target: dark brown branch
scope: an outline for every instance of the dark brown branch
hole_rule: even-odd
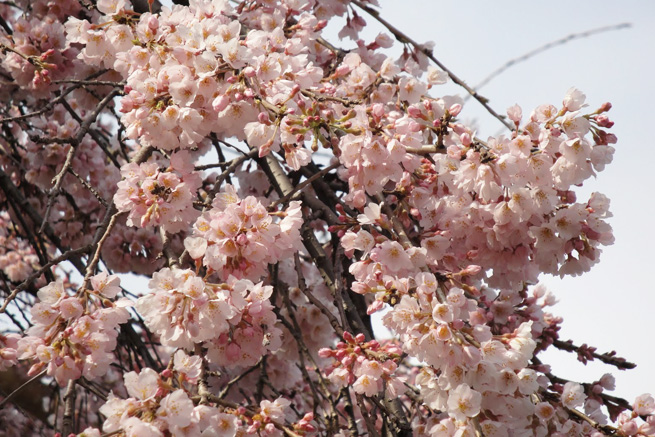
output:
[[[586,344],[579,346],[573,344],[572,340],[565,341],[557,340],[557,339],[553,341],[553,346],[561,350],[578,354],[578,360],[586,364],[587,361],[592,361],[596,358],[604,363],[614,366],[621,370],[632,369],[636,367],[636,364],[627,361],[625,358],[617,357],[614,351],[607,353],[599,354],[595,352],[596,348],[587,346]]]
[[[75,84],[65,90],[64,90],[62,94],[47,103],[44,107],[39,110],[13,117],[8,117],[0,119],[0,123],[10,122],[24,120],[35,116],[40,115],[52,109],[55,105],[59,103],[69,94],[76,89],[81,87],[81,84]],[[104,74],[109,70],[104,69],[97,72],[87,77],[86,80],[90,80],[100,76]]]
[[[5,312],[7,305],[22,291],[26,290],[31,285],[33,281],[40,277],[45,271],[58,264],[71,258],[72,257],[87,253],[91,250],[92,246],[88,245],[77,249],[72,249],[53,259],[38,270],[33,273],[11,292],[11,293],[5,300],[0,308],[0,313]]]

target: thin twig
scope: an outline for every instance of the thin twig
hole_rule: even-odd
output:
[[[17,388],[0,402],[0,409],[21,391],[28,386],[28,385],[42,377],[47,371],[47,368],[42,371],[34,376]]]
[[[63,93],[54,99],[49,101],[44,107],[39,110],[29,113],[18,116],[12,117],[8,117],[0,119],[0,123],[10,122],[24,120],[35,116],[40,115],[52,109],[55,105],[59,103],[69,94],[76,89],[81,87],[81,84],[74,84],[74,85],[65,90]],[[103,69],[87,77],[86,80],[90,80],[100,76],[110,70]]]
[[[563,38],[550,42],[528,52],[516,58],[510,60],[497,69],[492,72],[474,87],[476,90],[481,88],[488,84],[492,80],[514,65],[525,61],[543,52],[576,39],[586,38],[595,34],[611,31],[619,30],[631,27],[631,23],[620,23],[620,24],[601,27],[583,32],[571,34]],[[465,100],[469,98],[468,95]]]
[[[112,90],[96,107],[92,113],[87,116],[81,124],[76,136],[70,139],[70,148],[67,154],[66,159],[60,171],[52,180],[53,186],[49,191],[49,197],[45,213],[38,234],[43,233],[46,224],[48,220],[49,214],[55,198],[59,194],[65,175],[71,167],[75,152],[90,129],[91,124],[95,122],[99,114],[111,101],[115,96],[119,94],[119,90]]]
[[[297,193],[303,190],[307,186],[319,178],[322,177],[330,171],[340,166],[341,164],[340,162],[336,162],[331,165],[325,168],[320,171],[296,186],[289,192],[282,197],[272,203],[269,207],[270,211],[271,210],[280,204],[283,204],[287,202]]]
[[[11,292],[11,293],[5,300],[0,308],[0,313],[4,313],[8,305],[20,292],[25,290],[29,287],[31,283],[43,274],[47,270],[63,261],[67,260],[72,257],[86,253],[90,251],[93,245],[88,245],[80,248],[69,250],[58,257],[53,259],[38,270],[33,273]]]
[[[260,367],[263,357],[257,362],[257,363],[232,379],[225,385],[217,397],[220,399],[224,399],[227,395],[232,386],[233,386],[246,376],[255,370]]]

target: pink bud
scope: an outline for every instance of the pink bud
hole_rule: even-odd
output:
[[[481,266],[477,265],[468,265],[463,271],[462,269],[462,274],[466,275],[473,276],[477,275],[482,270]]]
[[[614,123],[615,122],[610,121],[610,120],[607,115],[597,115],[595,118],[599,126],[607,128],[609,128],[613,127]]]
[[[220,95],[216,97],[212,103],[212,107],[216,112],[220,112],[222,111],[226,108],[230,101],[229,97],[225,95]]]
[[[365,339],[365,335],[362,333],[360,333],[355,336],[355,340],[359,343],[363,342]]]
[[[449,113],[454,117],[455,117],[460,113],[462,109],[462,105],[460,104],[453,104],[449,109]]]
[[[258,121],[263,124],[267,124],[267,126],[270,122],[269,114],[266,112],[260,112],[258,115]]]
[[[628,421],[620,426],[620,430],[621,430],[623,435],[625,435],[629,436],[637,434],[638,430],[638,426],[636,422],[632,421]]]
[[[159,25],[157,17],[158,16],[152,15],[148,18],[147,24],[149,28],[154,31],[155,31],[158,29]]]
[[[372,113],[375,117],[379,118],[383,117],[385,112],[384,107],[384,105],[380,103],[377,103],[372,106]]]
[[[343,76],[349,73],[350,71],[350,67],[347,65],[345,65],[343,64],[336,68],[334,75],[335,73],[335,76]]]
[[[409,106],[407,109],[408,114],[412,117],[415,118],[420,118],[422,117],[422,113],[420,109],[414,106]]]
[[[377,350],[380,346],[379,342],[376,340],[371,340],[368,344],[369,348],[373,350]]]

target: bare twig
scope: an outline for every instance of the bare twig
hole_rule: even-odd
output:
[[[341,165],[340,162],[336,162],[331,165],[323,169],[296,186],[289,192],[282,197],[272,203],[269,207],[269,209],[274,209],[277,205],[286,203],[297,193],[303,190],[307,186],[317,179],[323,176],[328,173],[332,170],[337,168]]]
[[[19,392],[25,388],[30,384],[35,381],[39,379],[46,373],[47,369],[45,369],[39,373],[31,378],[16,389],[0,401],[0,409],[6,404],[12,400]]]
[[[74,84],[74,85],[65,90],[57,97],[50,101],[42,108],[36,111],[18,116],[12,117],[8,117],[0,119],[0,123],[10,122],[24,120],[35,116],[40,115],[52,109],[55,105],[59,103],[69,94],[76,89],[82,86],[82,84]],[[100,76],[109,71],[105,69],[97,72],[87,77],[86,80],[90,80]]]
[[[75,151],[79,146],[90,128],[91,124],[95,122],[99,114],[112,100],[115,96],[119,94],[119,90],[112,90],[96,107],[92,113],[87,116],[81,124],[76,136],[70,139],[70,148],[67,154],[66,159],[59,173],[52,179],[53,187],[50,189],[48,202],[44,216],[38,233],[43,233],[44,228],[47,221],[52,206],[54,202],[55,197],[59,194],[65,175],[71,167]]]
[[[88,245],[77,249],[72,249],[53,259],[38,270],[33,273],[11,292],[11,293],[5,300],[0,308],[0,313],[5,312],[7,306],[20,292],[25,290],[30,286],[32,282],[38,278],[47,270],[63,261],[65,261],[72,257],[80,255],[89,252],[93,246]]]
[[[620,30],[631,27],[631,23],[620,23],[620,24],[601,27],[583,32],[571,34],[563,38],[550,42],[508,61],[500,67],[492,72],[474,87],[476,90],[481,88],[486,85],[509,68],[517,64],[525,61],[541,53],[553,48],[567,43],[573,40],[584,38],[600,33],[611,31]],[[468,95],[465,100],[469,98]]]
[[[586,364],[586,361],[590,361],[594,359],[597,359],[607,364],[612,365],[622,370],[635,368],[636,364],[629,362],[625,359],[620,357],[617,357],[615,352],[600,354],[595,352],[596,348],[589,347],[585,344],[580,346],[574,345],[572,341],[563,341],[555,339],[552,345],[561,350],[578,353],[579,360]]]

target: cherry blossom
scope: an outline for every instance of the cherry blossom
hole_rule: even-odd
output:
[[[170,8],[151,1],[100,0],[96,2],[25,0],[0,5],[0,69],[4,79],[0,147],[0,271],[4,286],[0,318],[9,328],[0,335],[0,369],[28,384],[44,401],[24,416],[20,390],[4,399],[1,420],[32,431],[84,436],[331,435],[590,435],[655,436],[655,402],[649,393],[630,401],[607,393],[617,385],[610,373],[595,381],[570,381],[554,374],[541,352],[553,348],[574,353],[583,364],[594,359],[623,370],[635,366],[614,354],[562,339],[562,319],[551,311],[558,298],[539,281],[543,274],[577,276],[598,264],[603,247],[613,243],[609,198],[597,192],[583,198],[578,189],[612,162],[616,142],[608,102],[595,107],[582,91],[570,87],[559,105],[544,103],[531,111],[515,103],[500,120],[508,130],[488,137],[469,124],[464,96],[442,95],[441,84],[462,82],[433,56],[433,43],[417,43],[383,18],[375,0],[229,2],[224,0],[174,1]],[[382,341],[370,319],[375,314],[393,338]],[[386,29],[372,37],[361,31],[375,20]],[[327,26],[334,24],[342,41],[328,41]],[[390,55],[395,38],[405,46],[401,56]]]

